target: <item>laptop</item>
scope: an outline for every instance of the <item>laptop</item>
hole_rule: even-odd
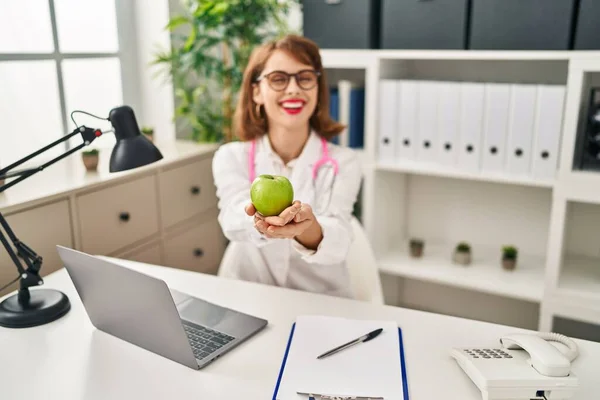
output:
[[[267,320],[243,313],[202,300],[169,288],[164,281],[133,270],[115,263],[72,249],[58,245],[57,251],[80,297],[91,322],[97,329],[154,353],[194,369],[201,369],[258,332],[268,324]]]

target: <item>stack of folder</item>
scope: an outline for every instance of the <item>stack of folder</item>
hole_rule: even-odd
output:
[[[436,81],[420,80],[382,79],[379,86],[378,151],[378,161],[387,164],[420,163],[451,168],[471,173],[478,172],[544,180],[551,180],[555,178],[558,166],[565,96],[565,85]]]

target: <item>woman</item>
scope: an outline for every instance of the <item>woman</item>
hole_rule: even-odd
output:
[[[219,222],[225,235],[231,242],[219,275],[233,278],[337,296],[353,297],[346,262],[346,256],[353,240],[350,222],[360,186],[362,174],[359,161],[353,150],[327,142],[345,128],[331,119],[328,112],[329,105],[328,88],[318,48],[312,41],[300,36],[291,35],[264,45],[254,51],[245,72],[235,116],[234,129],[240,141],[222,145],[215,154],[213,161],[213,174],[218,196]],[[250,200],[250,188],[254,179],[261,174],[283,175],[289,179],[294,189],[295,202],[278,216],[264,217],[257,213]]]

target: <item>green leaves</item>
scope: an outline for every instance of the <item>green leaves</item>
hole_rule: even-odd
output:
[[[186,0],[182,3],[184,10],[180,15],[173,16],[165,28],[171,33],[172,45],[171,51],[155,54],[154,64],[164,65],[163,74],[169,74],[175,88],[176,106],[176,118],[195,141],[227,141],[232,139],[231,129],[236,97],[242,83],[243,73],[253,48],[271,39],[279,37],[290,31],[285,20],[292,4],[300,0]]]

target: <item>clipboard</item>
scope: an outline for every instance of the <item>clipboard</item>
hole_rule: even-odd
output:
[[[398,376],[398,381],[399,385],[402,385],[402,390],[403,400],[409,400],[408,380],[407,377],[402,331],[401,327],[397,327],[397,333],[399,353],[398,355],[400,363],[400,376]],[[291,347],[294,339],[294,335],[296,331],[296,321],[292,325],[284,354],[273,393],[272,400],[278,400],[280,395],[280,388],[288,360]],[[333,393],[325,393],[330,395],[336,395]],[[384,400],[389,400],[389,398],[384,398]],[[304,399],[308,399],[308,397],[304,397]],[[316,397],[316,400],[320,398]],[[285,398],[280,400],[286,400]],[[324,393],[318,393],[321,394],[326,394]]]

